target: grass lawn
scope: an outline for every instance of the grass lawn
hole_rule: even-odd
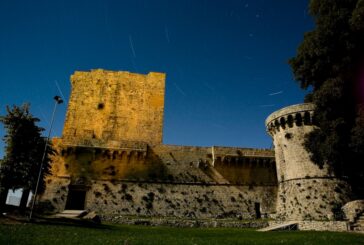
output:
[[[13,245],[18,244],[60,244],[64,245],[73,244],[85,244],[89,245],[94,244],[126,244],[130,245],[137,244],[179,244],[183,245],[194,244],[318,244],[322,245],[327,244],[364,244],[364,234],[329,232],[300,232],[296,231],[286,232],[258,232],[248,229],[224,228],[181,228],[159,227],[130,226],[124,225],[105,225],[100,228],[90,228],[86,227],[36,224],[0,224],[0,244],[3,245],[9,244]]]

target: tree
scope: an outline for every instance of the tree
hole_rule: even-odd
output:
[[[304,39],[297,51],[297,55],[289,61],[295,78],[303,89],[307,89],[311,91],[304,100],[316,104],[315,115],[316,124],[320,127],[306,137],[305,148],[312,153],[312,159],[317,165],[329,164],[339,177],[347,177],[354,188],[362,185],[364,177],[364,67],[364,0],[311,0],[309,7],[310,13],[313,17],[316,25],[315,29],[305,34]],[[363,190],[356,189],[356,194],[364,195]]]
[[[30,113],[28,104],[25,104],[20,107],[17,106],[7,107],[7,115],[0,117],[0,121],[4,124],[6,131],[4,138],[5,144],[5,153],[0,170],[0,186],[1,184],[0,194],[2,197],[1,201],[3,202],[9,189],[14,189],[23,188],[23,193],[27,193],[22,197],[20,208],[25,210],[28,194],[31,189],[34,193],[44,150],[45,149],[46,139],[40,135],[45,130],[35,124],[40,121]],[[54,150],[49,145],[43,164],[43,169],[39,187],[38,193],[42,193],[45,188],[45,184],[44,180],[45,176],[50,174],[50,165],[51,161],[49,157],[54,154]]]

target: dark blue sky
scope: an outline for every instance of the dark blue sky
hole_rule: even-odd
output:
[[[164,124],[164,144],[174,144],[207,146],[216,145],[267,148],[271,147],[271,140],[265,131],[264,119],[272,112],[282,107],[303,101],[304,93],[293,79],[292,72],[287,62],[294,54],[305,33],[313,28],[312,18],[307,14],[308,0],[256,0],[252,1],[204,0],[159,1],[155,0],[126,1],[86,0],[42,1],[38,0],[28,1],[0,0],[0,113],[4,115],[6,106],[30,101],[32,113],[42,120],[41,125],[48,129],[53,105],[53,96],[62,92],[68,102],[70,91],[69,77],[76,70],[87,70],[99,68],[111,70],[123,70],[140,73],[154,71],[167,73]],[[53,136],[61,136],[67,103],[60,106],[57,112]],[[0,128],[0,136],[4,136],[4,129]]]

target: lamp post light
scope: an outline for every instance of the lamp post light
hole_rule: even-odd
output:
[[[32,203],[29,218],[29,220],[31,220],[35,203],[36,202],[37,194],[38,189],[44,162],[47,152],[48,144],[52,129],[54,120],[55,113],[56,111],[57,105],[63,103],[63,101],[61,97],[59,96],[55,96],[54,98],[55,102],[52,115],[50,127],[46,140],[45,147],[43,153],[41,162],[38,175],[36,186]]]

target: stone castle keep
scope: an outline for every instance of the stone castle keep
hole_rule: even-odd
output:
[[[266,120],[267,131],[273,138],[275,150],[213,146],[207,147],[164,145],[162,141],[165,81],[165,74],[152,72],[144,75],[120,71],[93,70],[89,72],[75,72],[71,77],[72,90],[70,98],[62,137],[53,139],[53,143],[58,153],[53,159],[52,176],[48,177],[46,190],[41,199],[50,202],[56,213],[68,209],[87,209],[95,211],[105,219],[113,220],[117,217],[128,215],[191,218],[216,218],[239,217],[246,219],[265,217],[287,220],[333,220],[336,209],[349,201],[350,188],[346,183],[336,178],[327,166],[320,168],[312,163],[302,145],[304,135],[313,129],[313,105],[304,104],[287,107],[272,114]]]

